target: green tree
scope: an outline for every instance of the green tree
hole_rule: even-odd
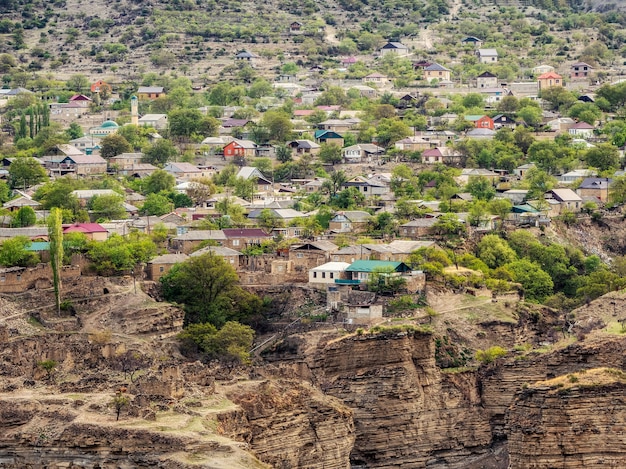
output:
[[[24,236],[16,236],[3,241],[0,245],[0,265],[7,267],[27,267],[35,265],[39,262],[39,258],[36,253],[26,250],[31,244],[30,238]]]
[[[289,146],[282,144],[283,145],[278,145],[276,148],[276,157],[279,162],[283,163],[288,162],[292,160],[292,150]]]
[[[495,269],[503,265],[508,264],[516,260],[517,257],[515,251],[513,251],[506,241],[494,234],[490,234],[483,237],[477,246],[477,256],[491,268]]]
[[[620,160],[617,148],[610,144],[601,144],[588,150],[585,155],[585,159],[588,165],[602,171],[619,168],[619,164]]]
[[[365,202],[365,197],[357,188],[353,187],[349,187],[338,193],[336,197],[331,200],[331,204],[336,207],[340,209],[347,210],[359,208],[364,206]]]
[[[538,264],[532,262],[526,259],[522,259],[513,262],[504,266],[506,270],[510,271],[513,275],[514,281],[521,284],[526,298],[531,301],[539,302],[543,301],[552,294],[554,285],[550,275],[540,268]]]
[[[185,350],[190,345],[206,354],[208,358],[215,358],[225,360],[239,364],[244,363],[249,363],[250,358],[249,351],[251,349],[254,337],[254,331],[249,327],[234,321],[227,321],[219,331],[211,323],[197,324],[191,324],[177,337],[183,342]]]
[[[78,123],[74,122],[72,122],[69,127],[66,131],[67,136],[70,140],[75,139],[82,137],[83,137],[84,133],[81,127]]]
[[[100,153],[102,157],[107,159],[124,153],[131,152],[132,148],[129,142],[121,135],[117,133],[113,133],[108,135],[102,139],[100,144],[101,148]]]
[[[44,370],[46,373],[47,379],[51,381],[53,373],[54,372],[58,364],[55,360],[47,359],[49,360],[45,360],[37,362],[37,366]]]
[[[67,81],[66,85],[68,89],[80,93],[85,93],[90,86],[90,82],[88,78],[84,75],[80,74],[75,74]]]
[[[488,178],[481,176],[476,177],[472,177],[468,182],[466,189],[474,198],[481,200],[489,201],[495,196],[496,192],[494,186]]]
[[[261,308],[261,301],[258,297],[243,290],[238,284],[238,276],[232,267],[221,257],[208,253],[203,255],[192,257],[184,262],[173,267],[161,280],[164,295],[167,300],[183,304],[185,308],[187,324],[204,323],[209,323],[219,328],[229,321],[244,320]]]
[[[626,201],[626,176],[622,176],[614,179],[609,189],[609,202],[613,205],[623,205]]]
[[[35,225],[36,221],[36,216],[35,212],[32,207],[24,206],[19,209],[15,215],[12,221],[11,225],[14,227],[26,227]]]
[[[11,188],[26,188],[44,181],[48,177],[45,170],[39,161],[31,157],[20,157],[15,159],[14,159],[9,168],[9,180]]]
[[[94,195],[89,201],[87,206],[90,212],[94,215],[96,219],[100,219],[109,220],[126,218],[127,214],[124,205],[124,198],[118,194],[113,194],[109,195]]]
[[[178,155],[178,151],[169,139],[158,139],[155,143],[147,147],[143,160],[148,163],[161,167],[165,165],[168,161]]]
[[[62,286],[61,275],[61,271],[63,263],[64,250],[63,241],[62,214],[60,208],[53,208],[51,211],[47,221],[48,225],[48,235],[50,243],[50,262],[53,274],[53,282],[57,314],[60,315],[61,307],[61,290]]]
[[[527,106],[518,110],[517,115],[523,121],[530,126],[534,127],[538,127],[542,121],[542,110],[533,106]]]
[[[144,195],[145,194],[159,193],[163,191],[170,191],[174,187],[176,182],[175,178],[172,174],[160,169],[155,171],[144,179],[142,186]]]
[[[115,234],[111,235],[106,241],[93,241],[88,244],[87,249],[87,256],[92,262],[97,273],[104,275],[112,275],[130,271],[138,264],[147,262],[156,255],[156,247],[149,235],[140,233],[131,233],[125,237]]]
[[[145,215],[155,216],[159,216],[164,215],[171,212],[174,208],[174,204],[166,195],[152,193],[147,196],[141,209],[141,213]]]
[[[322,143],[318,156],[321,161],[325,163],[334,165],[341,162],[342,156],[341,147],[337,145],[329,143]]]
[[[264,115],[261,121],[261,125],[267,128],[269,132],[269,138],[274,141],[285,142],[291,135],[293,128],[291,121],[288,115],[280,111],[267,111]]]

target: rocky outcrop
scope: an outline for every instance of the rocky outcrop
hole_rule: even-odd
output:
[[[310,364],[323,389],[329,394],[337,397],[354,410],[356,440],[351,456],[352,463],[370,468],[413,467],[453,468],[468,467],[473,459],[486,457],[490,452],[491,432],[488,416],[482,407],[475,376],[470,373],[442,374],[435,364],[435,344],[431,334],[407,332],[358,336],[329,343],[317,364]]]
[[[349,457],[354,441],[354,428],[351,410],[336,399],[324,395],[313,387],[283,380],[241,385],[228,392],[228,397],[240,406],[240,410],[218,416],[222,431],[229,436],[248,442],[252,450],[260,459],[276,468],[291,469],[350,469]]]
[[[134,427],[128,424],[124,427],[118,426],[105,417],[94,415],[86,416],[84,410],[78,411],[81,401],[58,399],[0,400],[0,467],[8,469],[70,468],[77,469],[98,467],[103,469],[150,468],[176,469],[222,467],[237,469],[260,468],[266,467],[241,448],[226,441],[219,442],[211,438],[206,438],[187,432],[162,431],[158,428]]]
[[[626,468],[626,447],[624,441],[626,430],[626,376],[618,370],[594,370],[586,373],[570,374],[548,382],[543,382],[528,388],[518,394],[515,401],[507,413],[506,426],[511,467],[517,469],[535,469],[542,468],[561,469]]]

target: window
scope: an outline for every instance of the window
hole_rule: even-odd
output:
[[[303,254],[301,253],[297,253],[296,256],[298,258],[303,258]]]
[[[160,272],[164,272],[164,267],[162,266],[160,266],[159,270]]]
[[[239,246],[240,244],[240,240],[236,239],[234,239],[233,242],[233,246]]]
[[[326,273],[324,272],[322,272],[322,278],[326,279],[324,278],[326,278]]]
[[[313,272],[313,278],[317,278],[317,272]]]
[[[329,278],[332,279],[334,278],[334,273],[330,272],[329,274]]]

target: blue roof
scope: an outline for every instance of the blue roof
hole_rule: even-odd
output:
[[[50,248],[50,243],[48,242],[31,242],[29,246],[25,247],[27,251],[36,251],[34,252],[43,251],[48,251]]]

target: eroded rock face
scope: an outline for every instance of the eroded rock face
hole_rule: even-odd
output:
[[[223,430],[227,435],[248,442],[254,452],[260,459],[276,468],[291,469],[350,469],[349,457],[355,438],[352,411],[336,399],[323,394],[313,387],[294,382],[276,381],[265,381],[259,384],[242,386],[228,393],[228,397],[241,407],[241,411],[234,411],[229,415],[218,415]]]
[[[626,448],[625,444],[626,424],[626,384],[615,383],[607,386],[581,387],[559,391],[546,386],[533,388],[520,393],[507,413],[506,426],[511,467],[517,469],[537,469],[542,468],[561,469],[626,468]]]
[[[482,408],[475,375],[471,374],[442,374],[435,364],[435,344],[430,334],[382,334],[358,337],[331,343],[325,348],[323,357],[313,371],[319,377],[326,392],[339,398],[354,411],[356,439],[351,457],[354,464],[363,464],[370,468],[411,467],[469,467],[472,460],[487,455],[491,441],[491,430],[487,413]]]

